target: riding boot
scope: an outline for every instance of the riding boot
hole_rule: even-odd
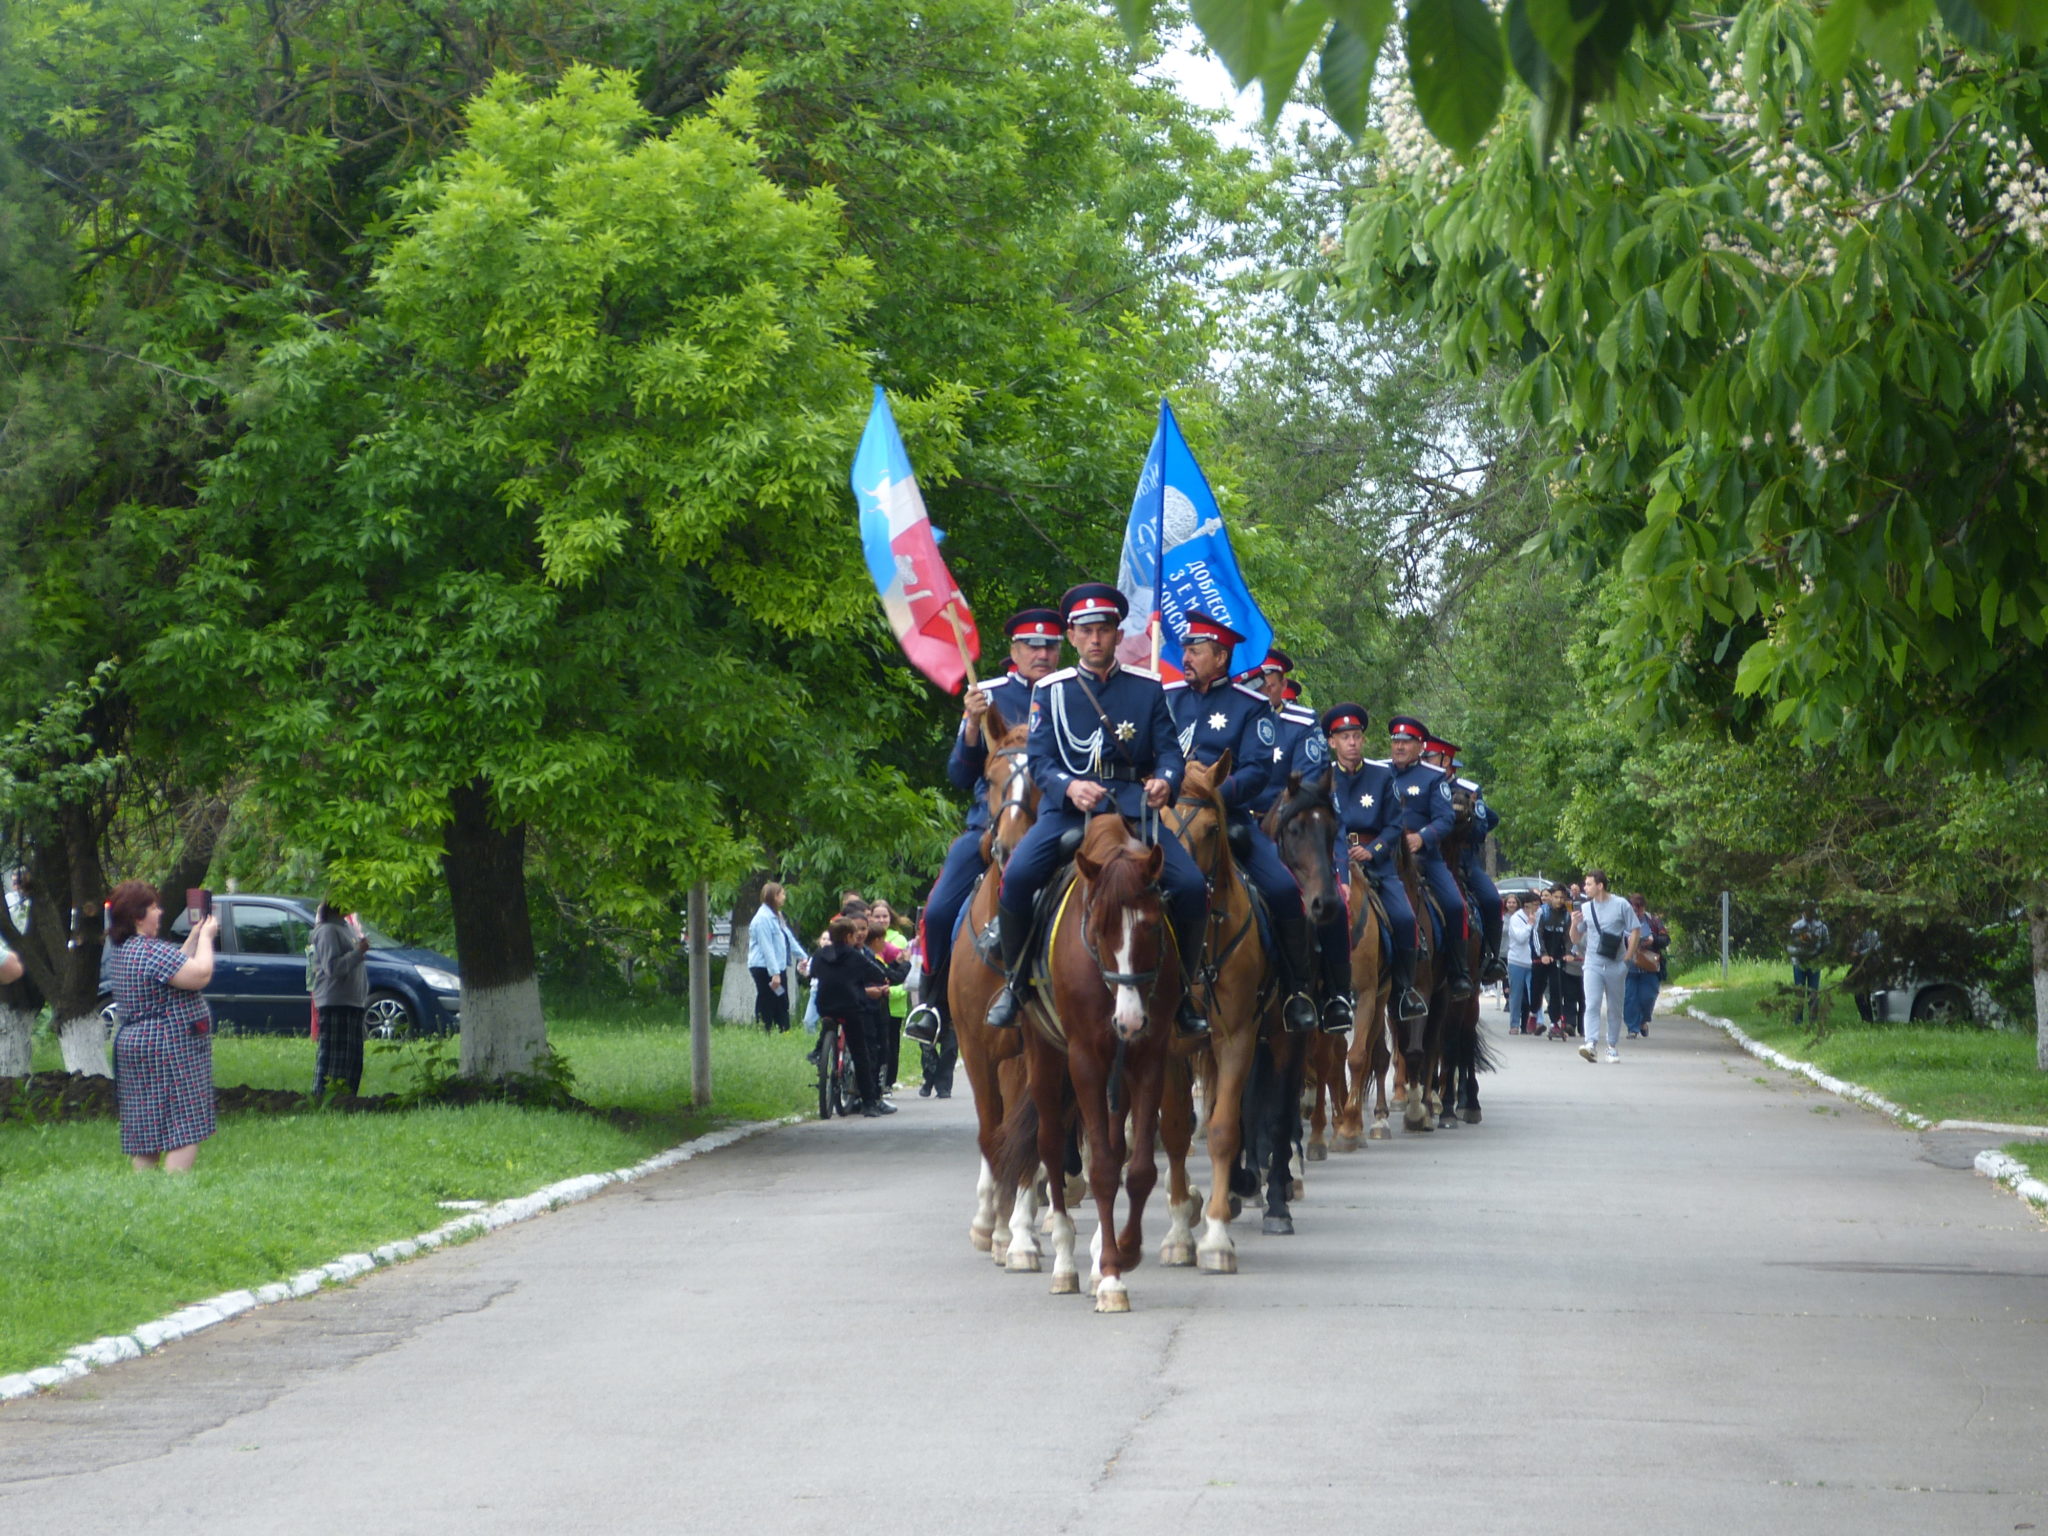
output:
[[[1455,1002],[1470,999],[1475,991],[1466,955],[1465,941],[1461,935],[1447,933],[1438,953],[1444,965],[1449,987],[1449,998]]]
[[[1315,1003],[1310,991],[1314,967],[1306,916],[1300,912],[1286,913],[1276,909],[1272,918],[1279,931],[1280,984],[1283,995],[1283,1022],[1290,1032],[1304,1032],[1316,1026]]]
[[[1394,950],[1390,974],[1391,991],[1396,1001],[1397,1016],[1403,1020],[1424,1016],[1428,1011],[1427,1002],[1414,986],[1415,951],[1403,950],[1397,945]]]
[[[1480,975],[1481,983],[1487,985],[1498,984],[1508,978],[1508,968],[1497,947],[1488,947],[1482,956]]]
[[[1348,1034],[1354,1025],[1355,1005],[1351,985],[1350,955],[1346,945],[1347,931],[1339,924],[1335,941],[1322,943],[1324,998],[1320,1027],[1325,1034],[1339,1035]]]
[[[1005,907],[998,907],[1000,958],[1006,981],[991,1003],[986,1018],[987,1026],[994,1029],[1014,1028],[1028,988],[1025,976],[1025,953],[1031,922],[1029,914],[1017,914]]]
[[[1188,964],[1189,958],[1200,954],[1199,934],[1189,935],[1181,933],[1176,925],[1174,934],[1177,950],[1183,961],[1181,999],[1176,1012],[1176,1030],[1182,1037],[1201,1037],[1210,1034],[1210,1024],[1197,1003],[1197,978]]]

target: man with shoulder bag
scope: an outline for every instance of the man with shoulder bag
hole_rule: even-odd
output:
[[[1583,1059],[1613,1064],[1619,1061],[1618,1045],[1623,1026],[1626,979],[1647,931],[1628,901],[1610,893],[1604,870],[1591,869],[1584,876],[1586,898],[1573,918],[1572,935],[1586,944],[1583,983],[1586,997],[1586,1037],[1578,1049]],[[1604,1034],[1604,1054],[1599,1048]]]

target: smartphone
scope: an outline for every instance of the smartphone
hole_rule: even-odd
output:
[[[188,927],[196,927],[213,913],[213,893],[207,888],[188,888],[186,904]]]

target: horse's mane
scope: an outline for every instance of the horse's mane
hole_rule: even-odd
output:
[[[1146,892],[1148,881],[1143,865],[1143,847],[1131,839],[1118,816],[1098,816],[1090,819],[1082,848],[1101,870],[1093,883],[1093,899],[1097,905],[1125,906],[1134,902]]]

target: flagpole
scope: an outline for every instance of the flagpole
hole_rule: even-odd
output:
[[[958,614],[958,602],[949,602],[947,611],[965,673],[965,687],[972,688],[978,686],[974,665],[969,655],[964,633]]]

